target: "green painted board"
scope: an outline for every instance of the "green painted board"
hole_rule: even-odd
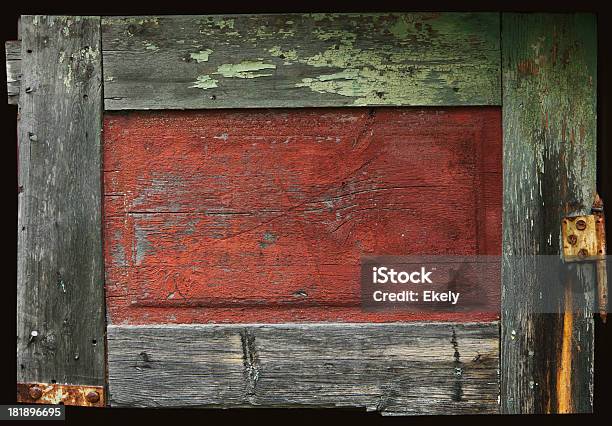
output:
[[[499,13],[389,13],[385,14],[324,14],[134,17],[109,17],[102,20],[105,110],[136,109],[187,109],[220,108],[380,106],[499,105],[501,101],[499,27]]]

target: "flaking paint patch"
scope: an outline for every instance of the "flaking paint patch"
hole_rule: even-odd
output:
[[[192,88],[198,88],[204,90],[217,87],[218,80],[217,80],[213,78],[208,75],[199,75],[193,85],[189,87]]]
[[[276,65],[265,63],[261,61],[254,61],[246,60],[236,64],[224,64],[219,66],[216,73],[215,73],[227,78],[245,78],[247,79],[261,77],[272,76],[272,73],[256,73],[259,71],[269,69],[276,69]]]
[[[250,38],[249,40],[255,43],[262,39],[276,39],[280,38],[285,39],[290,38],[295,36],[295,29],[291,27],[287,28],[273,28],[266,26],[259,26],[255,32],[255,37]]]
[[[473,98],[481,89],[481,85],[471,85],[472,89],[460,91],[457,87],[465,87],[463,70],[452,65],[438,66],[439,70],[432,70],[430,66],[408,65],[414,58],[410,50],[399,50],[393,45],[380,46],[370,49],[362,49],[354,46],[355,35],[344,31],[338,42],[322,52],[306,58],[296,58],[297,62],[320,68],[342,69],[343,71],[306,78],[295,84],[296,87],[306,87],[318,93],[328,93],[355,98],[352,105],[406,105],[406,93],[410,93],[412,97],[420,99],[424,103],[433,104],[439,101],[439,93],[433,94],[428,85],[424,85],[423,81],[428,81],[437,86],[448,88],[444,98],[448,103],[449,99],[459,103],[463,100]]]
[[[338,14],[326,13],[313,13],[309,14],[305,14],[304,17],[313,19],[315,22],[319,22],[324,20],[328,20],[332,21],[339,16]]]
[[[197,34],[187,42],[198,48],[207,47],[218,51],[212,60],[217,70],[205,71],[213,78],[215,74],[228,78],[250,79],[277,75],[270,69],[284,65],[282,72],[288,86],[304,88],[303,95],[308,97],[308,89],[317,93],[335,95],[343,105],[408,105],[499,104],[499,39],[492,35],[499,33],[499,20],[466,14],[418,14],[351,14],[337,19],[335,14],[308,14],[289,19],[238,17],[227,19],[219,17],[204,17],[198,20]],[[250,47],[241,54],[228,59],[215,46],[234,48],[243,45]],[[205,50],[189,53],[193,48],[184,52],[196,62],[206,62]],[[253,66],[267,64],[268,68],[239,69],[249,64]],[[340,77],[336,74],[345,70],[351,77]],[[274,87],[275,92],[286,89]],[[305,39],[304,30],[310,33]],[[221,87],[225,81],[219,79]]]
[[[284,65],[289,65],[298,59],[298,55],[296,50],[294,49],[283,50],[280,46],[274,46],[267,50],[271,55],[280,58],[284,60]]]
[[[410,26],[406,21],[404,16],[399,16],[396,21],[389,29],[389,30],[396,38],[400,39],[404,39],[408,37],[409,33]]]
[[[272,233],[268,231],[265,231],[263,235],[262,239],[259,243],[260,248],[266,248],[270,246],[276,242],[278,238],[277,237],[277,236]]]
[[[62,81],[69,92],[73,84],[75,84],[75,77],[77,82],[80,80],[89,78],[87,74],[91,68],[86,65],[95,63],[99,57],[99,51],[91,47],[87,46],[70,56],[70,60],[66,61],[65,55],[64,51],[60,54],[58,59],[59,63],[64,63],[66,70]],[[74,73],[75,69],[77,73],[76,77]]]
[[[230,29],[234,29],[234,25],[235,23],[234,19],[228,19],[216,17],[212,17],[214,18],[211,18],[213,25],[220,29],[228,28]]]
[[[214,51],[210,49],[206,49],[198,52],[192,53],[190,55],[191,59],[195,60],[198,63],[207,62],[209,59],[210,53],[211,55]]]
[[[136,243],[135,248],[135,252],[134,256],[136,265],[140,265],[144,259],[147,254],[151,251],[152,247],[147,237],[147,231],[139,227],[135,227],[135,241]]]
[[[159,26],[159,19],[156,17],[145,17],[147,18],[139,17],[124,17],[119,21],[112,17],[102,18],[102,25],[112,25],[116,23],[125,24],[125,23],[129,24],[142,25],[151,25],[157,27]]]
[[[146,41],[144,43],[146,51],[147,50],[155,51],[160,49],[159,48],[159,47],[153,43]]]

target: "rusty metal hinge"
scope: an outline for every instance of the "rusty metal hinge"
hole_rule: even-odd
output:
[[[608,303],[607,300],[608,296],[606,262],[605,258],[606,254],[605,219],[604,215],[603,202],[597,193],[590,215],[585,215],[569,217],[565,217],[562,222],[562,235],[563,257],[566,262],[595,260],[597,265],[598,309],[604,323],[606,320]]]
[[[106,403],[104,387],[100,386],[89,386],[58,384],[34,383],[17,383],[17,402],[23,403],[54,404],[59,404],[77,406],[104,407]]]

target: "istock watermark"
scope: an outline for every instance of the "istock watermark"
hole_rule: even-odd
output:
[[[598,258],[599,265],[592,261],[576,262],[566,262],[559,256],[370,256],[361,258],[361,307],[365,311],[462,312],[485,313],[500,313],[502,280],[511,278],[514,274],[529,271],[525,276],[536,277],[543,286],[538,286],[537,294],[528,295],[534,303],[528,308],[537,313],[557,313],[569,310],[578,311],[602,311],[601,297],[597,297],[596,268],[603,268],[612,271],[609,257]],[[567,294],[571,293],[572,306],[566,304]],[[525,286],[524,292],[531,292],[530,286]]]

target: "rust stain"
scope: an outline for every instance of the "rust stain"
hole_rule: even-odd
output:
[[[539,67],[535,62],[535,61],[531,59],[527,59],[518,63],[518,72],[524,75],[530,75],[534,76],[539,74]]]
[[[580,216],[566,217],[562,219],[561,228],[563,256],[565,261],[588,260],[595,260],[602,254],[605,249],[605,243],[598,232],[598,217],[595,215],[584,215]]]
[[[563,322],[562,341],[560,363],[557,373],[556,389],[557,399],[557,413],[573,413],[573,408],[571,387],[572,375],[572,346],[573,314],[571,311],[572,300],[570,287],[568,286],[565,292],[566,311],[563,315]]]
[[[31,404],[47,404],[58,405],[58,404],[75,406],[102,407],[106,406],[104,387],[98,386],[89,386],[58,384],[36,383],[17,383],[17,402]]]

